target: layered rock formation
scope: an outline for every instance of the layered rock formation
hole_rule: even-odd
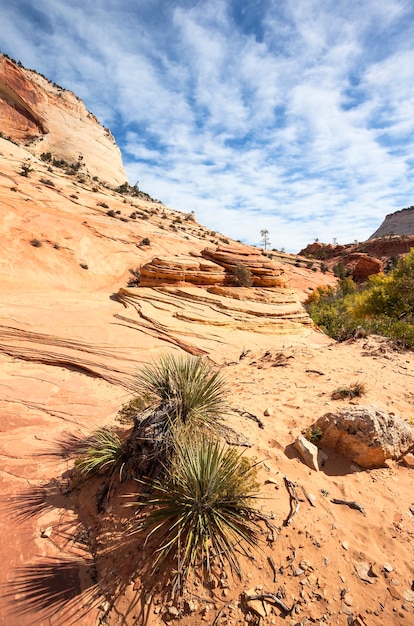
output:
[[[262,255],[260,251],[253,247],[235,244],[231,246],[219,246],[215,248],[206,248],[201,253],[204,257],[213,261],[219,265],[225,268],[229,275],[232,275],[237,265],[243,265],[248,269],[252,276],[253,286],[260,287],[285,287],[287,282],[283,267],[281,265]]]
[[[208,285],[223,284],[226,277],[226,271],[215,263],[194,255],[183,256],[175,256],[155,257],[149,262],[141,266],[140,271],[141,278],[140,283],[142,287],[158,286],[164,284],[179,284],[188,283],[194,285]]]
[[[202,250],[200,258],[194,254],[190,256],[156,257],[141,267],[141,286],[146,287],[167,284],[219,285],[232,284],[234,280],[233,272],[237,266],[242,265],[250,272],[253,287],[287,287],[287,280],[285,272],[281,264],[276,263],[264,256],[255,248],[245,245],[233,243],[235,244],[225,246],[209,247]]]
[[[79,168],[80,172],[95,176],[113,186],[118,186],[127,181],[127,177],[123,167],[121,154],[110,131],[102,126],[93,114],[87,111],[83,102],[71,92],[52,83],[34,71],[26,69],[0,54],[0,127],[3,135],[20,144],[24,143],[26,148],[32,153],[37,155],[50,152],[55,159],[65,161]]]
[[[414,206],[412,206],[387,215],[380,226],[369,238],[370,240],[386,236],[391,236],[395,235],[399,236],[410,235],[414,235]]]

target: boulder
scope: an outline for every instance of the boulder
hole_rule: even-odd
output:
[[[352,268],[352,277],[355,282],[365,282],[370,275],[376,274],[382,271],[383,267],[382,263],[379,259],[369,256],[366,254],[360,254],[358,258]]]
[[[374,406],[353,406],[340,409],[334,413],[326,413],[316,422],[315,426],[320,428],[323,433],[319,443],[322,447],[327,447],[332,449],[364,468],[373,468],[383,466],[386,460],[399,458],[408,450],[412,443],[412,429],[403,419],[383,411]]]

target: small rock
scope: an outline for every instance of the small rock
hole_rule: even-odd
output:
[[[196,601],[194,600],[187,600],[185,603],[185,608],[187,612],[191,613],[197,611],[198,607],[198,605]]]
[[[398,600],[402,599],[401,598],[401,595],[394,586],[390,586],[386,588],[388,589],[388,590],[393,599]]]
[[[383,569],[384,571],[389,573],[393,571],[393,567],[390,564],[386,563],[383,565]]]
[[[343,602],[348,606],[352,606],[353,604],[353,597],[350,595],[348,594],[347,593],[343,599]]]
[[[265,480],[265,484],[270,484],[274,485],[276,489],[279,489],[280,485],[279,485],[278,481],[272,478],[269,478]]]
[[[367,563],[363,562],[355,562],[354,565],[355,570],[360,579],[371,584],[375,583],[375,578],[371,577],[370,577],[369,573],[370,567]]]
[[[273,410],[270,408],[266,408],[265,412],[264,410],[264,414],[265,416],[269,416],[273,415]]]
[[[249,600],[248,597],[257,595],[256,589],[252,588],[245,592],[246,603],[250,609],[251,609],[260,617],[267,617],[267,610],[265,604],[260,600]]]
[[[343,541],[342,544],[342,546],[344,550],[348,550],[349,548],[349,543],[347,541]]]
[[[319,472],[318,449],[313,443],[309,441],[303,436],[299,435],[294,443],[294,447],[296,448],[300,455],[303,461],[312,469]]]
[[[41,537],[44,538],[48,538],[51,536],[53,528],[51,527],[53,526],[49,526],[41,531]]]
[[[379,575],[377,567],[376,568],[376,563],[371,563],[370,566],[369,571],[369,575],[374,577],[378,577]]]
[[[169,607],[168,608],[168,614],[174,617],[178,617],[179,615],[179,611],[177,607],[173,606]]]
[[[414,469],[414,454],[410,453],[408,454],[406,454],[402,459],[403,462],[405,466],[411,469]]]
[[[404,590],[403,597],[404,599],[409,602],[414,603],[414,592],[410,590],[406,590],[405,592]]]

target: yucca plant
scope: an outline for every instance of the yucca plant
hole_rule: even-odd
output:
[[[159,362],[146,366],[136,377],[136,392],[147,400],[149,407],[135,416],[135,425],[128,443],[129,470],[132,475],[143,474],[150,474],[159,469],[161,463],[165,463],[172,449],[174,436],[177,430],[190,428],[207,431],[215,432],[228,410],[226,402],[227,386],[219,370],[204,358],[190,356],[184,357],[172,355],[164,355]]]
[[[174,440],[173,456],[170,463],[164,467],[164,478],[150,482],[153,494],[146,503],[151,509],[141,523],[139,529],[149,530],[145,540],[155,547],[151,564],[153,572],[160,565],[164,570],[169,563],[173,569],[171,576],[173,593],[180,595],[191,571],[197,568],[211,576],[214,563],[220,569],[228,563],[235,574],[242,576],[238,553],[248,554],[248,547],[257,546],[260,514],[253,504],[258,492],[257,467],[240,452],[223,444],[206,434],[192,435],[188,432],[183,438]],[[143,502],[134,504],[142,507]]]
[[[116,433],[108,428],[99,428],[91,434],[79,448],[79,456],[75,463],[77,469],[83,476],[88,476],[108,471],[109,470],[111,474],[118,469],[121,477],[122,470],[126,460],[125,449],[124,443]]]
[[[226,385],[219,371],[208,361],[200,357],[187,356],[163,355],[158,363],[152,364],[144,368],[136,377],[136,391],[143,396],[156,398],[159,403],[171,407],[170,418],[180,420],[185,423],[191,419],[207,421],[215,421],[226,414],[225,399],[227,394]]]

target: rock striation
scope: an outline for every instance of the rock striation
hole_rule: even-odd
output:
[[[127,181],[120,151],[110,131],[102,126],[93,114],[88,111],[82,101],[71,92],[52,83],[36,72],[25,68],[0,54],[0,127],[3,134],[19,144],[24,144],[26,149],[37,156],[50,152],[55,159],[64,161],[79,168],[79,172],[97,178],[117,187]]]
[[[412,430],[408,423],[394,415],[385,412],[374,406],[356,406],[341,409],[334,413],[326,413],[316,423],[323,433],[319,443],[320,446],[332,449],[364,468],[374,468],[383,466],[386,460],[399,458],[409,449],[412,443]]]

